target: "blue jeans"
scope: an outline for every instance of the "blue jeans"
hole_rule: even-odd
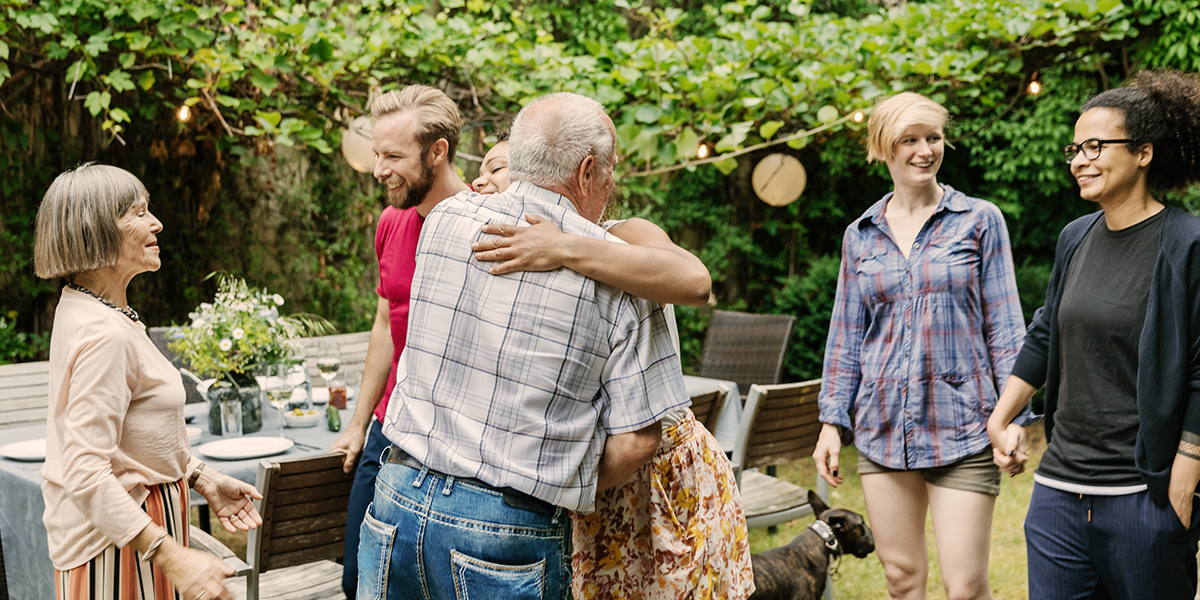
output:
[[[358,582],[358,568],[357,557],[361,523],[374,494],[375,480],[381,466],[381,455],[390,444],[382,431],[382,424],[377,420],[372,418],[356,470],[349,500],[344,551],[342,587],[347,599],[354,600]]]
[[[1191,528],[1186,530],[1171,506],[1156,506],[1146,491],[1120,496],[1100,496],[1065,492],[1035,483],[1025,524],[1030,600],[1118,599],[1193,600],[1197,584],[1197,538],[1200,533],[1200,510],[1193,510]]]
[[[406,465],[385,462],[377,476],[374,499],[362,523],[358,560],[360,574],[357,594],[358,600],[451,599],[479,599],[544,600],[566,598],[570,588],[571,526],[568,511],[556,506],[542,512],[508,505],[500,492]]]

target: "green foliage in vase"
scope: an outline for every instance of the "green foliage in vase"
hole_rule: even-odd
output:
[[[283,297],[263,289],[249,287],[244,280],[230,276],[222,276],[219,281],[219,288],[213,302],[200,304],[190,315],[191,326],[176,328],[171,334],[170,349],[202,376],[219,377],[226,374],[245,373],[262,365],[291,362],[302,348],[299,337],[331,333],[328,322],[312,315],[281,315],[279,309],[286,303]]]

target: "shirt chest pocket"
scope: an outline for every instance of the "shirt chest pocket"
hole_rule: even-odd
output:
[[[884,270],[886,253],[880,250],[877,250],[859,259],[856,268],[857,272],[861,275],[874,275],[879,273]]]
[[[947,240],[931,245],[929,253],[929,279],[923,283],[926,292],[951,291],[968,291],[977,279],[979,271],[980,256],[978,244],[973,240],[960,238]]]
[[[903,292],[899,288],[900,283],[895,269],[889,270],[889,257],[885,248],[875,248],[859,259],[856,266],[861,297],[870,304],[875,304],[888,301]]]

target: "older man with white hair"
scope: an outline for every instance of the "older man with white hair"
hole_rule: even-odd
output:
[[[539,99],[519,112],[510,133],[510,177],[515,183],[501,194],[462,193],[441,203],[429,214],[421,236],[412,293],[408,343],[398,365],[397,382],[383,426],[390,443],[363,528],[359,554],[359,597],[412,598],[566,598],[570,587],[570,511],[592,512],[597,490],[619,485],[655,454],[663,414],[688,403],[678,357],[667,333],[667,322],[661,307],[564,269],[494,276],[472,256],[471,244],[483,238],[482,225],[522,226],[526,214],[547,218],[565,232],[607,239],[597,224],[613,191],[616,137],[614,126],[599,103],[580,95],[561,93]]]

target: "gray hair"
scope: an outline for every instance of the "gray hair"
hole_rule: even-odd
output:
[[[614,134],[606,117],[604,106],[594,99],[568,92],[557,92],[539,98],[522,109],[514,119],[509,138],[509,179],[515,181],[526,181],[543,187],[565,185],[588,155],[596,157],[596,168],[608,171],[613,167],[615,144]],[[535,105],[548,102],[536,110],[531,110]]]
[[[149,198],[144,185],[137,177],[125,170],[114,166],[87,163],[58,175],[48,189],[38,209],[34,247],[34,273],[41,278],[68,277],[114,264],[118,258],[121,244],[121,233],[118,222],[137,201]]]

